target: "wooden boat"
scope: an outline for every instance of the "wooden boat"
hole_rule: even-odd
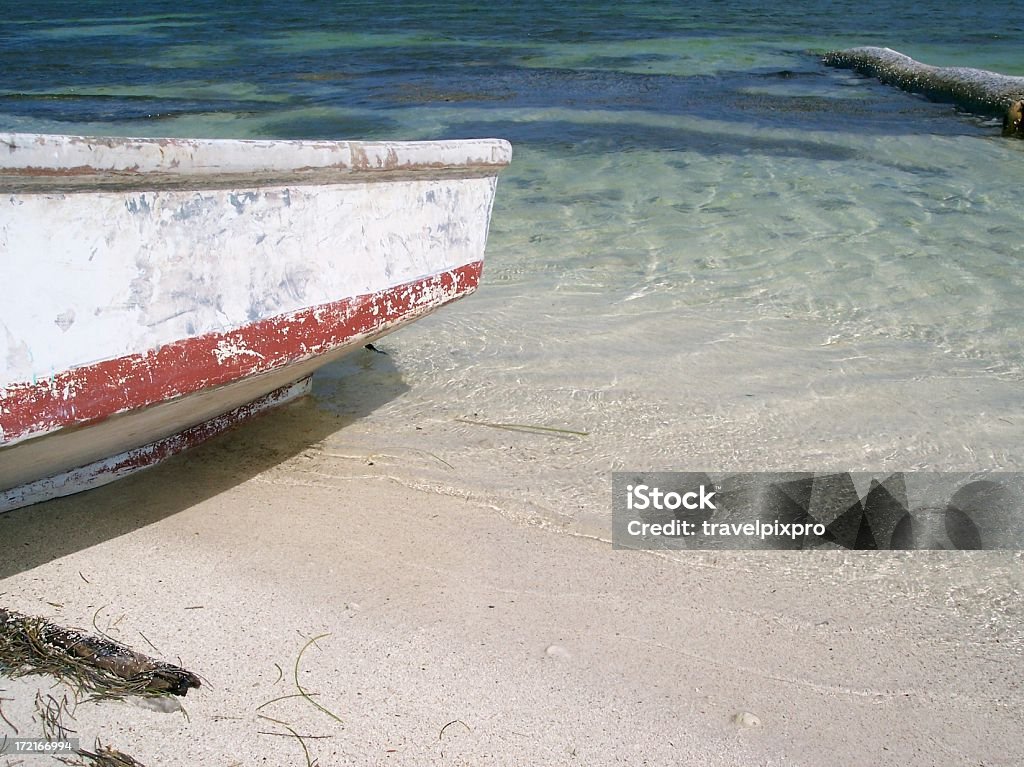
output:
[[[0,512],[102,484],[151,465],[260,412],[308,392],[311,374],[319,367],[474,290],[479,282],[498,172],[511,160],[507,142],[492,139],[434,142],[257,141],[102,138],[0,133]]]

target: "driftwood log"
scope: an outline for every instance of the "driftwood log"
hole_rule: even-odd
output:
[[[51,674],[76,684],[88,691],[104,697],[115,697],[127,695],[186,695],[189,689],[201,687],[199,676],[177,666],[150,658],[114,641],[55,625],[45,620],[0,608],[0,672],[13,676],[37,673]]]
[[[937,67],[924,64],[889,48],[859,47],[829,52],[823,58],[823,62],[830,66],[850,69],[906,91],[923,95],[934,101],[952,103],[969,112],[982,115],[1003,117],[1003,134],[1024,137],[1021,128],[1024,115],[1024,77],[1009,76],[983,70],[960,67]]]

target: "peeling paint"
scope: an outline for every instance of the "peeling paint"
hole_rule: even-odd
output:
[[[307,376],[301,380],[275,390],[249,403],[167,437],[85,465],[0,491],[0,513],[100,486],[149,468],[170,457],[200,444],[238,424],[308,393],[311,388],[311,378]],[[0,440],[4,434],[0,428]]]
[[[254,192],[237,193],[228,193],[228,200],[238,213],[243,213],[247,205],[258,201],[259,195]]]
[[[227,411],[241,386],[250,400],[281,384],[477,288],[498,172],[509,160],[508,144],[491,140],[458,142],[300,142],[106,139],[0,134],[11,150],[0,156],[0,192],[10,195],[10,204],[0,207],[0,257],[15,279],[0,310],[0,490],[73,470],[97,459],[95,434],[110,434],[108,424],[127,424],[105,455],[132,450],[150,438],[149,415],[178,402],[203,402],[212,415]],[[196,424],[195,413],[185,406],[159,427],[166,436]]]
[[[359,348],[367,338],[379,336],[429,313],[447,303],[476,289],[483,268],[480,261],[403,286],[315,307],[257,322],[233,331],[215,333],[165,344],[157,349],[62,372],[41,379],[0,388],[0,424],[7,448],[0,446],[0,455],[37,438],[72,427],[88,427],[120,414],[142,411],[154,405],[320,359],[319,365],[345,349]],[[4,488],[4,468],[0,465],[0,489]]]
[[[128,212],[134,215],[143,214],[149,214],[151,211],[149,203],[145,195],[138,195],[140,196],[128,199],[125,204]]]
[[[213,353],[217,360],[217,364],[222,364],[236,357],[249,355],[261,360],[266,359],[263,355],[236,342],[224,340],[218,343],[217,347],[213,349]]]
[[[54,321],[57,326],[63,331],[65,332],[74,324],[75,318],[75,313],[73,309],[69,309],[56,317]]]
[[[417,142],[355,142],[189,139],[139,139],[48,136],[33,134],[0,133],[0,142],[8,145],[10,151],[0,156],[0,191],[95,189],[183,189],[248,187],[258,181],[261,185],[345,183],[383,176],[406,178],[422,174],[444,174],[450,177],[493,176],[511,160],[511,148],[506,141],[487,139]]]

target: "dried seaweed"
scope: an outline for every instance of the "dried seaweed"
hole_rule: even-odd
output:
[[[97,740],[92,752],[80,748],[77,753],[84,761],[78,758],[60,758],[64,763],[78,767],[145,767],[145,765],[126,753],[105,745]]]
[[[27,616],[0,608],[0,673],[13,678],[30,675],[50,675],[68,683],[79,692],[87,693],[94,699],[122,698],[128,696],[186,695],[189,689],[201,687],[199,676],[177,666],[152,659],[108,638],[98,638],[73,629],[64,628],[37,617]]]
[[[51,740],[64,740],[76,732],[65,725],[65,716],[72,719],[71,705],[65,693],[59,701],[51,694],[44,697],[41,692],[37,692],[35,702],[36,709],[42,725],[42,733],[45,738]]]
[[[514,423],[498,423],[475,420],[464,418],[454,418],[456,422],[505,430],[532,433],[536,433],[563,438],[582,437],[589,436],[589,432],[530,424]]]
[[[308,641],[299,652],[294,665],[294,683],[297,690],[301,697],[305,698],[310,704],[336,721],[340,724],[344,724],[343,720],[334,713],[319,703],[313,700],[312,697],[316,693],[310,693],[303,688],[299,680],[299,671],[302,656],[308,647],[315,644],[317,640],[330,636],[330,634],[322,634],[309,639]]]
[[[13,731],[15,735],[19,735],[19,730],[16,725],[11,722],[4,713],[2,706],[3,702],[9,702],[14,700],[10,698],[0,698],[0,719],[10,727]]]
[[[69,701],[66,694],[59,700],[52,695],[44,696],[37,692],[35,703],[38,717],[42,723],[42,733],[45,738],[51,740],[67,740],[75,731],[66,726],[65,717],[74,719]],[[97,739],[94,753],[78,747],[74,756],[53,755],[57,760],[73,767],[146,767],[131,756],[108,746],[104,746]]]
[[[256,707],[257,712],[273,703],[294,698],[302,698],[314,707],[339,723],[344,724],[342,719],[333,712],[313,699],[319,693],[307,691],[300,682],[300,668],[303,655],[308,648],[315,645],[318,640],[330,636],[330,634],[322,634],[308,639],[306,643],[300,650],[295,660],[293,670],[293,681],[297,692],[283,695],[267,701]],[[318,763],[311,755],[305,740],[310,739],[324,739],[332,736],[326,735],[301,735],[291,727],[288,722],[262,714],[257,713],[257,717],[274,724],[285,729],[287,733],[259,731],[264,735],[295,738],[299,743],[303,751],[307,767],[317,767]],[[280,673],[275,685],[284,674]],[[275,663],[275,667],[281,672],[280,666]]]

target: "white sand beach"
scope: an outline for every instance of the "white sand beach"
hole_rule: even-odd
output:
[[[0,130],[73,135],[383,141],[499,137],[513,142],[515,158],[499,182],[480,292],[412,325],[316,373],[313,396],[265,415],[155,469],[89,492],[0,515],[0,607],[106,636],[201,675],[204,684],[162,711],[136,701],[78,702],[64,722],[87,749],[99,740],[150,767],[521,766],[1021,767],[1024,763],[1024,552],[650,552],[611,547],[612,471],[1024,471],[1024,250],[1018,177],[1024,143],[1003,138],[998,115],[971,115],[821,62],[824,51],[858,45],[894,46],[918,60],[1024,76],[1019,9],[1012,4],[783,3],[253,3],[199,3],[12,3],[0,20]],[[39,737],[39,704],[74,694],[48,677],[0,678],[0,736]],[[212,332],[230,332],[204,243],[152,321],[191,328],[169,299],[201,285]],[[66,296],[43,273],[13,306],[59,301],[40,322],[88,365],[104,358],[72,334]],[[118,254],[125,290],[78,317],[78,330],[101,315],[110,342],[125,332],[107,308],[133,307],[151,269],[136,257],[138,245]],[[251,249],[278,244],[261,229],[229,240],[239,267],[224,284],[249,285]],[[265,283],[269,296],[324,282],[324,269],[298,262]],[[19,266],[5,254],[11,234],[0,225],[0,284],[13,291],[12,269],[35,273],[35,245]],[[0,356],[42,357],[47,345],[19,345],[0,310]],[[50,757],[6,753],[0,767],[57,765]],[[391,207],[388,220],[461,238],[462,226],[425,228]],[[73,288],[88,284],[67,258],[56,267]],[[82,226],[83,258],[105,236]],[[357,231],[361,221],[337,207],[339,225]]]
[[[614,551],[609,543],[514,520],[485,504],[400,484],[370,458],[358,463],[332,455],[307,433],[307,443],[280,440],[309,405],[297,402],[149,472],[97,490],[0,516],[0,605],[91,631],[95,627],[142,652],[182,665],[206,680],[182,701],[185,711],[158,712],[129,702],[81,703],[69,723],[87,747],[97,738],[148,765],[601,765],[609,764],[691,765],[1018,765],[1024,750],[1021,556],[1016,553],[690,553],[672,560],[651,552]],[[47,677],[0,679],[1,710],[22,738],[36,735],[35,694],[63,696]],[[5,767],[51,763],[48,757],[0,756]],[[324,710],[297,694],[296,680]]]

